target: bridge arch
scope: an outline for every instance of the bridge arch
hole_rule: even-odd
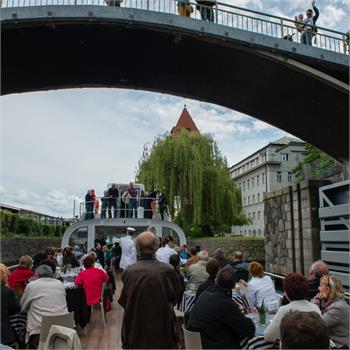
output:
[[[77,87],[113,87],[144,90],[172,94],[217,104],[249,115],[287,131],[316,146],[338,159],[348,160],[349,120],[349,91],[348,87],[349,67],[347,55],[321,49],[207,22],[193,20],[175,15],[128,8],[113,8],[98,6],[44,6],[40,7],[2,8],[2,94]]]

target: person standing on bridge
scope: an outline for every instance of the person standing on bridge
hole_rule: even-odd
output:
[[[201,16],[202,20],[205,20],[210,22],[214,22],[214,14],[213,7],[216,3],[216,0],[196,0],[197,4],[196,9],[200,11]]]
[[[303,31],[301,37],[301,42],[304,44],[312,46],[312,38],[315,34],[317,32],[316,23],[318,19],[319,15],[319,11],[315,5],[315,0],[312,0],[311,4],[314,10],[310,9],[309,8],[306,12],[306,19],[305,17],[304,22]],[[314,11],[315,15],[313,16]]]

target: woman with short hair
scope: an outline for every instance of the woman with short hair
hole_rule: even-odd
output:
[[[319,292],[311,301],[318,306],[322,313],[322,318],[326,323],[329,330],[331,340],[334,342],[337,347],[349,348],[349,307],[344,298],[345,293],[342,285],[338,277],[327,275],[322,276],[320,281]]]
[[[265,340],[273,342],[280,338],[280,325],[283,318],[289,311],[314,312],[321,314],[317,307],[312,303],[306,300],[304,300],[306,296],[308,288],[308,284],[306,278],[302,274],[298,273],[289,273],[285,278],[283,284],[284,294],[290,303],[280,307],[277,312],[269,326],[265,329],[264,336]]]
[[[8,269],[4,264],[0,264],[1,293],[1,343],[5,345],[9,345],[13,344],[16,340],[16,334],[10,325],[9,316],[20,312],[20,306],[18,301],[16,300],[14,292],[11,288],[8,287],[8,277],[9,273]]]
[[[75,281],[75,285],[82,286],[85,290],[87,305],[94,305],[99,303],[101,299],[101,296],[103,284],[109,280],[107,273],[103,270],[95,267],[94,265],[96,260],[94,256],[90,253],[83,261],[85,269],[79,273]]]
[[[276,294],[275,290],[274,285],[270,277],[265,275],[263,270],[263,266],[259,263],[254,261],[249,264],[249,271],[252,277],[248,283],[248,302],[251,307],[260,307],[263,301],[265,305],[271,299],[275,298],[275,294]]]
[[[27,255],[25,255],[20,258],[18,267],[11,273],[8,279],[8,283],[10,287],[14,289],[15,293],[18,295],[22,295],[26,286],[27,285],[29,280],[34,276],[34,272],[32,270],[33,265],[33,261],[31,257]]]

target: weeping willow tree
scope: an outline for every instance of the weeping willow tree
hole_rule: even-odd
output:
[[[173,137],[166,134],[155,139],[151,147],[145,146],[143,155],[140,161],[136,176],[138,182],[145,184],[146,189],[158,188],[166,193],[171,218],[187,231],[199,227],[207,233],[213,230],[227,230],[232,224],[241,225],[249,223],[242,209],[240,192],[234,185],[230,177],[226,160],[222,155],[213,139],[210,136],[184,130],[179,134]]]

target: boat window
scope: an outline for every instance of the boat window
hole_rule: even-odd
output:
[[[124,226],[96,226],[95,229],[95,240],[98,239],[104,239],[109,247],[112,245],[116,242],[122,237],[126,236],[126,227]],[[135,237],[139,234],[147,230],[147,226],[132,226],[135,228],[136,232],[134,236]]]
[[[72,232],[72,233],[69,238],[69,242],[68,244],[73,247],[77,245],[78,246],[79,246],[81,251],[86,253],[87,251],[88,237],[88,227],[81,227]]]
[[[180,244],[180,240],[178,235],[176,231],[169,227],[162,227],[162,238],[163,238],[169,235],[173,237],[174,238],[174,242],[176,246],[179,246]]]

